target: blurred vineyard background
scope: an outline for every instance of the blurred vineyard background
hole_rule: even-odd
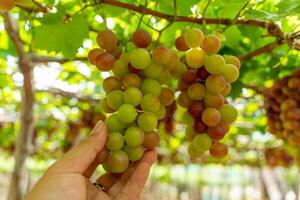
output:
[[[300,130],[300,117],[293,118],[293,123],[282,124],[289,118],[285,116],[279,117],[281,103],[290,98],[296,102],[300,102],[300,84],[288,84],[291,75],[300,65],[300,0],[294,0],[165,0],[60,0],[33,0],[27,5],[16,6],[11,12],[0,11],[0,178],[0,199],[21,200],[29,189],[51,163],[62,156],[62,154],[84,139],[98,120],[106,120],[99,103],[105,94],[102,88],[102,80],[110,74],[101,72],[87,62],[87,52],[96,46],[96,36],[99,31],[108,28],[114,31],[124,46],[132,46],[130,36],[136,29],[138,24],[150,33],[156,42],[174,48],[175,39],[187,28],[196,27],[203,30],[206,34],[213,33],[219,36],[222,42],[221,54],[230,54],[238,56],[241,60],[240,79],[233,84],[229,100],[239,111],[238,119],[230,129],[230,133],[223,140],[229,147],[229,154],[224,160],[216,160],[207,155],[197,159],[190,159],[186,151],[187,143],[182,122],[183,109],[177,106],[175,114],[170,108],[168,117],[161,121],[159,128],[160,141],[158,161],[152,171],[150,179],[144,191],[142,199],[199,199],[208,200],[247,199],[251,200],[280,199],[293,200],[300,199],[300,178],[299,174],[300,160]],[[175,80],[168,84],[175,89],[177,84]],[[290,109],[297,109],[297,103]],[[293,77],[300,78],[297,74]]]

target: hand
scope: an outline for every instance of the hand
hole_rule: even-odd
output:
[[[59,160],[50,167],[37,183],[27,197],[26,200],[108,200],[112,199],[119,200],[134,200],[139,198],[139,195],[144,186],[149,174],[150,168],[156,159],[156,151],[147,151],[139,162],[135,163],[129,167],[125,173],[117,175],[113,174],[104,174],[97,179],[97,182],[105,188],[105,192],[93,185],[90,178],[97,167],[103,160],[103,156],[105,153],[105,143],[107,135],[107,129],[103,122],[100,121],[93,130],[89,138],[71,150],[60,160]]]

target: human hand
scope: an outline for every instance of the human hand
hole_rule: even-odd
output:
[[[140,161],[131,165],[124,174],[105,174],[99,177],[96,182],[103,186],[105,189],[104,191],[94,186],[90,179],[97,166],[102,162],[106,152],[105,149],[105,143],[107,135],[107,130],[105,125],[101,120],[95,127],[89,137],[83,142],[68,152],[63,158],[59,160],[50,167],[37,183],[27,197],[26,200],[98,200],[108,200],[112,199],[119,200],[134,200],[139,198],[139,195],[145,184],[151,167],[157,156],[155,151],[150,151],[146,152]]]

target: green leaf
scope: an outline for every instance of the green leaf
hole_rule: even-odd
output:
[[[299,15],[300,13],[300,0],[283,0],[285,1],[281,1],[275,6],[278,8],[278,12],[279,14],[290,15]]]
[[[278,18],[278,15],[277,14],[273,14],[262,10],[256,10],[249,8],[251,9],[246,10],[244,14],[244,16],[248,19],[273,19]]]
[[[57,23],[45,24],[36,28],[35,29],[35,34],[33,39],[33,43],[35,47],[41,49],[49,51],[53,51],[57,53],[62,52],[65,57],[69,59],[74,59],[76,55],[78,48],[82,46],[83,41],[88,35],[89,30],[87,21],[83,15],[76,15],[69,23],[65,23],[61,21]]]
[[[225,46],[227,46],[231,48],[235,48],[239,45],[240,41],[241,33],[239,29],[238,30],[237,26],[232,26],[228,28],[227,28],[225,32],[224,33],[226,39],[225,44]]]

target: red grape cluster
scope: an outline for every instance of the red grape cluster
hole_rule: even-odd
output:
[[[288,167],[292,165],[293,161],[293,157],[288,154],[283,148],[277,147],[279,148],[269,148],[265,150],[265,157],[268,165],[272,167],[282,166],[284,167]]]
[[[178,83],[178,88],[181,92],[178,98],[178,104],[182,107],[188,110],[183,116],[187,125],[186,132],[187,139],[191,141],[188,150],[191,157],[199,157],[205,152],[209,150],[211,155],[216,158],[222,158],[226,156],[228,151],[227,146],[219,141],[222,139],[229,130],[230,126],[237,118],[237,110],[224,99],[231,92],[231,83],[237,80],[239,75],[240,61],[235,56],[222,56],[217,54],[221,47],[221,40],[215,35],[210,35],[204,36],[201,30],[192,28],[188,30],[181,36],[176,39],[176,48],[180,51],[185,51],[185,62],[188,68],[183,74]]]
[[[265,91],[265,106],[267,114],[268,121],[269,131],[277,137],[283,139],[293,146],[298,147],[300,144],[300,81],[300,70],[296,70],[292,75],[286,77],[275,82],[271,88]]]

